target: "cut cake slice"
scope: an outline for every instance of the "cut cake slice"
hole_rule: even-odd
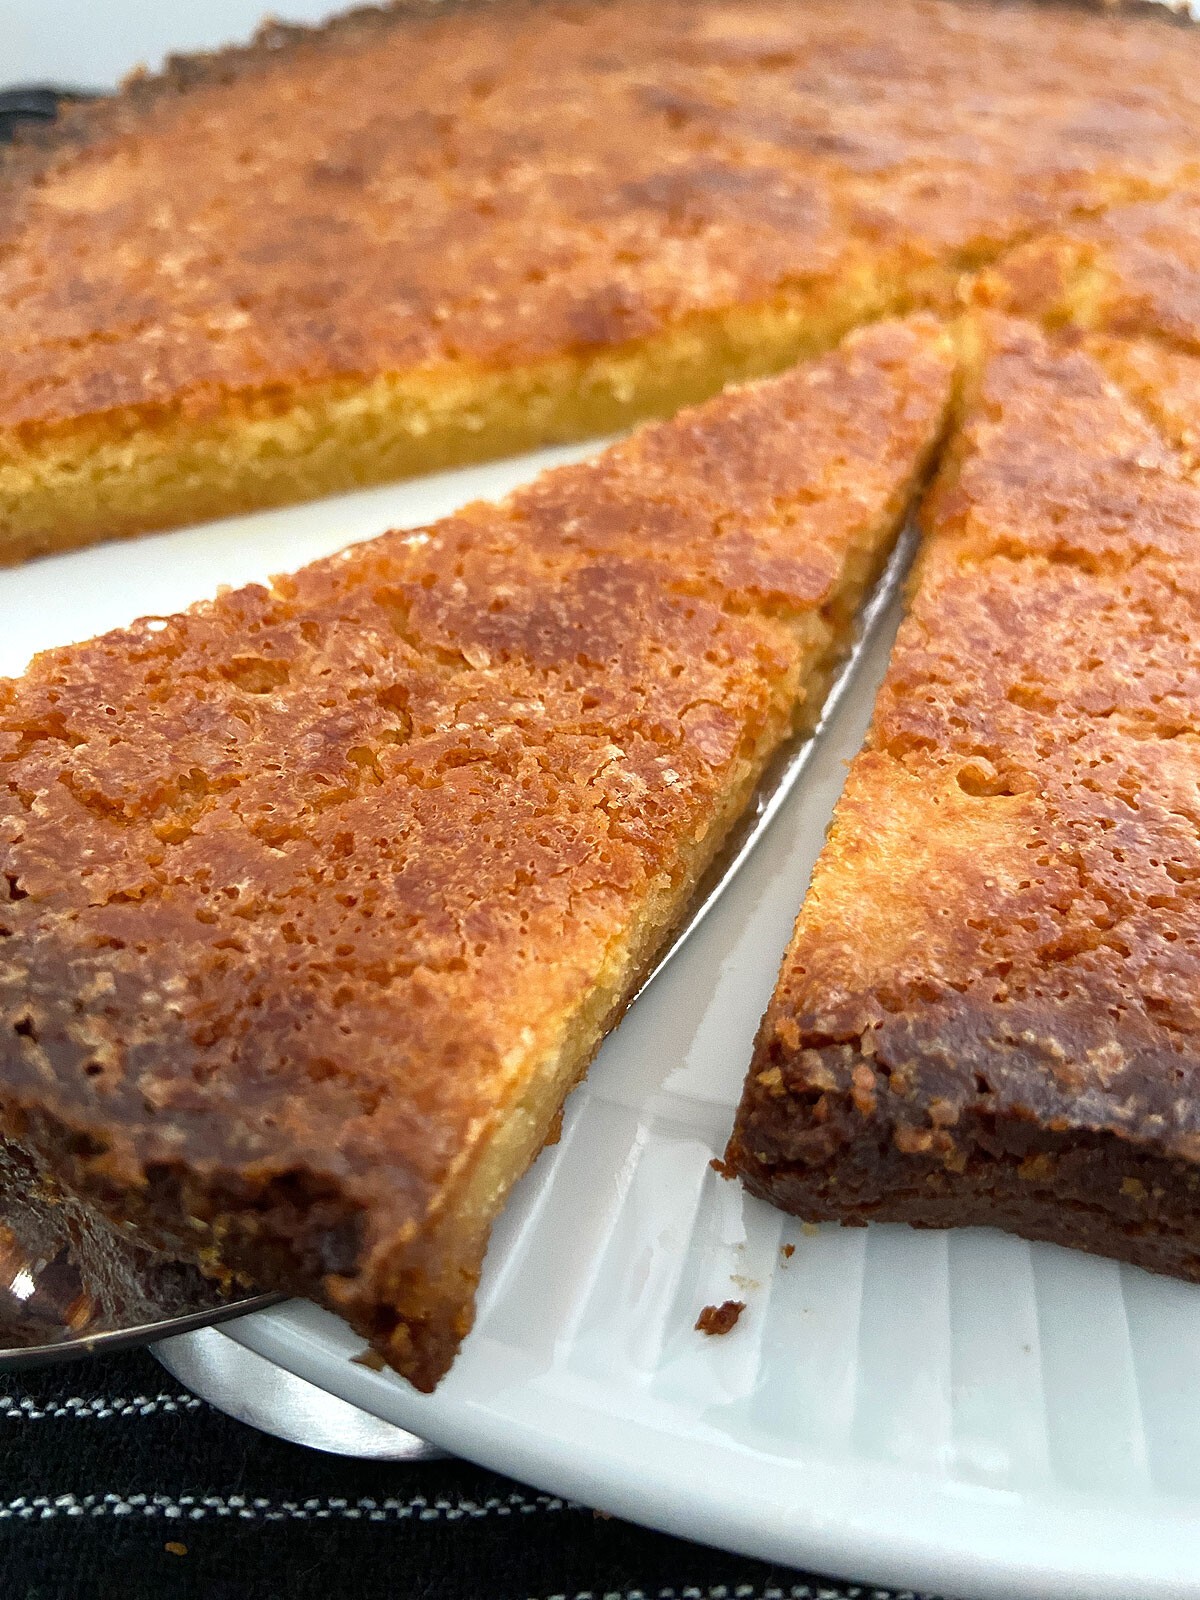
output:
[[[960,277],[1039,228],[1200,176],[1200,32],[1166,24],[1167,11],[915,0],[585,0],[432,5],[404,0],[311,30],[270,25],[251,47],[173,62],[160,78],[137,77],[113,100],[67,111],[58,125],[0,161],[0,560],[303,498],[547,442],[613,431],[832,346],[852,324],[953,299]]]
[[[808,1219],[903,1221],[923,1226],[990,1224],[1193,1279],[1200,1275],[1200,495],[1173,454],[1084,352],[1054,346],[1030,325],[987,322],[982,370],[924,513],[928,542],[865,750],[855,760],[758,1039],[727,1157],[753,1192]]]
[[[944,428],[956,359],[948,336],[930,319],[870,327],[822,361],[647,428],[593,461],[547,474],[499,505],[477,504],[424,531],[391,534],[276,581],[37,658],[24,679],[0,682],[0,1127],[66,1186],[176,1252],[337,1309],[419,1388],[435,1384],[466,1333],[489,1227],[507,1192],[549,1135],[562,1101],[652,961],[774,750],[795,728],[812,725],[862,592],[892,542]]]

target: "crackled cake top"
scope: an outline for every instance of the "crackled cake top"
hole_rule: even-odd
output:
[[[0,425],[36,424],[128,407],[178,403],[201,411],[230,389],[260,392],[455,359],[505,365],[638,339],[697,313],[768,302],[807,283],[893,305],[931,262],[967,265],[1075,208],[1156,191],[1200,166],[1200,37],[1155,18],[1091,14],[1078,9],[929,0],[571,0],[562,4],[506,2],[447,7],[443,16],[414,5],[352,16],[315,33],[273,28],[249,49],[181,63],[161,81],[136,82],[112,103],[79,109],[0,170]]]
[[[1200,193],[1185,189],[1166,197],[1107,208],[1101,215],[1082,217],[1053,229],[1017,247],[974,285],[974,298],[981,303],[1040,320],[1052,328],[1075,332],[1084,346],[1153,419],[1194,470],[1200,463]]]
[[[785,1063],[793,1091],[809,1072],[814,1099],[844,1074],[866,1109],[887,1083],[899,1118],[907,1098],[926,1139],[953,1125],[969,1101],[1017,1111],[1052,1129],[1111,1129],[1200,1156],[1200,1099],[1196,1092],[1200,1008],[1200,495],[1172,452],[1087,353],[1050,344],[1028,324],[988,323],[985,368],[924,514],[929,535],[909,618],[903,624],[865,751],[857,758],[764,1025],[756,1068]]]
[[[948,399],[954,356],[937,324],[923,319],[869,329],[823,361],[645,430],[593,462],[557,470],[498,506],[476,505],[433,527],[363,544],[284,579],[38,657],[25,679],[0,682],[0,1038],[7,1111],[27,1108],[103,1151],[118,1184],[177,1161],[200,1173],[305,1174],[373,1205],[380,1230],[425,1213],[534,1063],[559,1048],[561,1029],[622,949],[641,910],[679,885],[753,772],[758,750],[787,731],[809,668],[830,649],[839,588],[929,458]]]
[[[1167,196],[1108,208],[1101,215],[1084,217],[1059,226],[1018,247],[982,279],[977,297],[1003,309],[1092,332],[1101,332],[1127,339],[1150,338],[1178,348],[1200,352],[1200,190],[1185,189]]]

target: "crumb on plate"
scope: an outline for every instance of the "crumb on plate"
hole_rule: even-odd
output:
[[[722,1336],[730,1332],[735,1326],[745,1308],[745,1301],[727,1300],[718,1306],[710,1305],[703,1308],[695,1325],[696,1330],[711,1336]]]

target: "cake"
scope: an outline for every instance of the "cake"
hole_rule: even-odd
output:
[[[429,529],[389,534],[282,578],[36,658],[25,678],[0,682],[0,1129],[62,1185],[175,1255],[331,1306],[420,1389],[434,1386],[466,1333],[489,1226],[512,1184],[552,1132],[565,1096],[644,975],[776,747],[813,722],[862,595],[905,518],[945,426],[956,362],[952,341],[932,318],[863,329],[827,357],[639,431],[591,461],[550,472],[498,505],[475,504]]]
[[[855,760],[758,1039],[727,1158],[753,1192],[811,1221],[901,1221],[923,1226],[988,1224],[1192,1279],[1200,1279],[1200,1099],[1195,1092],[1200,1043],[1200,809],[1200,493],[1180,458],[1086,352],[1020,322],[984,319],[957,423],[922,517],[927,532],[915,592],[881,691],[867,745]]]
[[[979,304],[1037,319],[1059,335],[1073,334],[1185,456],[1193,471],[1200,465],[1200,214],[1200,192],[1185,188],[1164,198],[1111,207],[1099,216],[1083,217],[1024,243],[982,275],[970,295]]]
[[[1159,198],[1200,179],[1200,38],[1160,8],[1097,9],[942,0],[500,0],[496,3],[401,4],[351,14],[315,31],[270,24],[250,47],[172,62],[160,77],[135,77],[113,100],[70,109],[0,163],[0,561],[294,500],[553,441],[608,433],[831,347],[853,324],[956,300],[962,280],[1031,235],[1124,202]]]

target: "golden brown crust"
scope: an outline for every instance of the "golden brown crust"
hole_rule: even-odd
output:
[[[1021,245],[980,278],[975,297],[982,302],[1025,317],[1037,317],[1054,328],[1067,327],[1128,339],[1156,339],[1182,350],[1200,351],[1200,191],[1187,187],[1164,197],[1108,208],[1102,215],[1073,220]]]
[[[755,1190],[804,1215],[862,1222],[871,1216],[936,1225],[987,1221],[1191,1276],[1200,1275],[1200,1234],[1193,1219],[1200,1172],[1200,1103],[1190,1087],[1200,1046],[1200,843],[1200,494],[1175,456],[1086,353],[1050,344],[1026,324],[989,324],[984,371],[925,512],[929,535],[916,591],[880,696],[868,746],[856,761],[760,1034],[729,1157]]]
[[[355,6],[318,23],[287,23],[270,17],[259,26],[249,43],[225,46],[215,50],[168,55],[158,73],[136,70],[127,76],[117,97],[62,103],[56,120],[19,126],[6,147],[0,149],[0,175],[25,182],[45,169],[47,157],[91,144],[121,116],[122,101],[144,106],[156,98],[181,93],[202,83],[232,85],[266,64],[276,64],[297,53],[355,40],[360,43],[398,23],[456,16],[461,11],[507,3],[503,0],[387,0],[383,3]],[[1165,4],[1158,0],[1027,0],[1042,11],[1057,9],[1104,17],[1194,26],[1187,4]],[[1019,0],[959,0],[962,4],[977,3],[998,10]],[[577,0],[577,7],[619,4],[621,0]],[[532,0],[536,4],[549,5],[552,0]]]
[[[1200,266],[1200,193],[1187,189],[1162,199],[1111,208],[1101,216],[1077,220],[1022,245],[979,279],[971,292],[977,302],[1038,319],[1051,329],[1078,333],[1081,342],[1185,456],[1194,471],[1200,464]]]
[[[556,1108],[643,970],[771,752],[806,708],[844,634],[851,603],[892,535],[943,426],[954,360],[947,336],[928,318],[869,329],[826,360],[640,432],[594,461],[550,473],[498,506],[477,504],[426,531],[390,534],[287,578],[38,658],[25,679],[0,684],[0,1053],[5,1123],[69,1184],[190,1250],[207,1249],[266,1284],[312,1294],[341,1311],[420,1387],[437,1381],[466,1329],[488,1224],[513,1179],[550,1132]]]
[[[177,519],[187,511],[156,478],[130,510],[108,492],[75,505],[76,478],[160,434],[164,453],[181,453],[200,515],[254,503],[287,493],[267,470],[274,451],[305,457],[311,438],[275,438],[242,481],[226,482],[194,442],[223,418],[244,421],[247,438],[307,396],[324,408],[384,376],[439,373],[464,385],[450,403],[463,427],[444,449],[429,430],[431,461],[504,444],[473,391],[484,373],[536,371],[553,360],[635,351],[679,334],[696,345],[681,393],[699,395],[734,374],[775,367],[838,338],[849,324],[910,303],[950,298],[961,272],[1076,211],[1167,189],[1200,169],[1200,35],[1125,16],[1049,7],[904,0],[899,12],[864,0],[588,0],[556,6],[511,0],[438,12],[419,5],[357,14],[320,33],[272,28],[254,48],[176,64],[160,81],[134,84],[111,105],[73,111],[43,148],[18,154],[0,179],[0,458],[12,482],[0,495],[14,553]],[[611,377],[612,403],[573,419],[551,407],[539,425],[547,438],[676,402],[626,374]],[[370,476],[366,459],[346,477],[293,475],[299,494]],[[380,471],[414,471],[421,452],[379,446]]]
[[[1049,10],[912,2],[905,26],[865,2],[795,5],[788,1],[549,6],[510,1],[438,17],[369,13],[280,54],[265,47],[174,74],[155,91],[76,118],[80,132],[96,119],[101,134],[48,165],[12,198],[23,211],[3,260],[6,359],[0,416],[11,427],[134,404],[170,404],[212,390],[369,373],[443,359],[529,360],[575,346],[623,343],[689,312],[775,293],[787,278],[831,274],[852,258],[901,249],[912,263],[1007,237],[1074,204],[1107,200],[1126,183],[1164,183],[1195,163],[1200,35]],[[1103,140],[1115,70],[1136,77],[1140,93]],[[72,341],[104,338],[105,363]],[[510,73],[493,70],[501,35]],[[985,59],[989,95],[975,106]]]
[[[285,22],[269,17],[261,23],[248,43],[228,45],[209,51],[169,54],[158,73],[137,68],[127,75],[116,95],[64,102],[53,122],[36,121],[19,127],[7,145],[0,149],[0,176],[24,183],[44,172],[48,160],[64,151],[84,148],[108,132],[119,131],[126,106],[143,107],[158,98],[180,94],[201,84],[234,84],[268,63],[275,64],[293,54],[358,38],[361,44],[373,30],[388,28],[397,22],[452,15],[464,9],[495,4],[498,0],[389,0],[385,3],[354,6],[315,24]]]

